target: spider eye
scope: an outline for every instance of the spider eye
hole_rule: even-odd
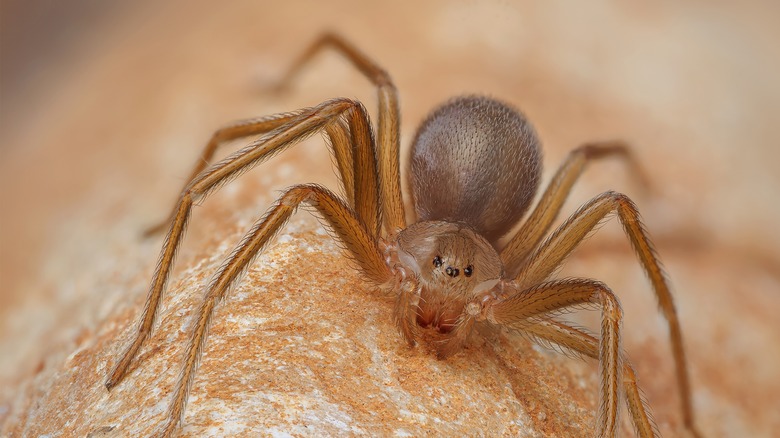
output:
[[[464,274],[466,277],[470,277],[473,273],[473,267],[472,265],[468,265],[468,266],[464,268]]]
[[[438,268],[439,267],[443,264],[442,260],[440,256],[436,256],[433,260],[433,266]]]

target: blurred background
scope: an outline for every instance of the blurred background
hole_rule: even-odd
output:
[[[780,426],[777,404],[780,362],[780,232],[780,171],[780,49],[780,6],[775,2],[543,2],[313,2],[190,2],[2,1],[0,11],[0,422],[29,418],[30,402],[43,390],[29,382],[32,376],[52,371],[75,347],[104,324],[120,291],[100,289],[105,282],[146,280],[160,242],[139,240],[139,230],[165,216],[205,141],[216,128],[232,120],[311,106],[335,95],[360,98],[373,114],[377,104],[372,87],[342,59],[330,52],[319,55],[287,94],[271,94],[266,90],[305,47],[326,29],[341,33],[390,71],[401,95],[403,148],[408,147],[416,126],[433,106],[458,93],[492,94],[520,108],[534,121],[545,146],[545,179],[570,150],[585,141],[619,138],[631,141],[651,181],[651,188],[639,187],[619,163],[599,163],[586,174],[567,205],[567,212],[607,188],[622,191],[636,199],[672,278],[688,347],[699,423],[706,436],[768,436]],[[218,200],[211,209],[232,209],[249,218],[273,199],[275,190],[303,179],[333,183],[332,171],[322,166],[326,153],[316,145],[273,166],[292,164],[289,178],[270,188],[261,174]],[[614,263],[614,254],[630,254],[618,226],[607,224],[604,238],[593,239],[567,265],[565,274],[593,276],[613,285],[644,281],[636,263]],[[635,352],[665,336],[649,292],[620,291],[626,311],[626,346]],[[644,357],[635,353],[639,375],[670,374],[668,357]],[[662,421],[676,415],[675,406],[652,403]],[[196,230],[195,239],[208,240]]]

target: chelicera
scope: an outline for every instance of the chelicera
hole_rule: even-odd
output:
[[[326,46],[337,49],[377,87],[379,99],[378,129],[375,134],[363,104],[351,99],[333,99],[304,110],[241,121],[214,132],[168,220],[157,228],[169,227],[136,334],[116,363],[105,384],[110,390],[127,375],[128,367],[151,332],[174,259],[190,217],[192,206],[232,179],[313,134],[322,133],[328,137],[343,190],[342,197],[317,184],[291,186],[246,235],[212,280],[196,315],[162,436],[172,436],[181,420],[214,308],[302,202],[313,207],[371,285],[394,297],[393,318],[404,339],[412,346],[420,339],[420,329],[436,332],[435,349],[442,359],[459,352],[477,324],[520,332],[532,339],[577,355],[599,360],[601,384],[597,430],[600,437],[615,437],[620,398],[625,400],[637,433],[646,438],[657,434],[636,382],[634,370],[620,348],[621,309],[616,295],[603,283],[590,279],[553,279],[555,269],[606,216],[616,213],[650,281],[669,326],[685,429],[696,436],[688,376],[679,322],[665,275],[634,203],[625,194],[604,192],[582,206],[556,229],[548,233],[572,187],[588,163],[612,155],[633,164],[629,148],[621,142],[589,143],[572,151],[522,224],[510,235],[528,211],[540,183],[541,152],[536,133],[523,114],[494,98],[475,96],[457,97],[434,110],[420,127],[412,145],[409,174],[415,220],[408,224],[401,189],[399,155],[399,110],[397,92],[388,73],[337,35],[325,35],[314,43],[293,66],[286,78],[290,80],[308,60]],[[600,334],[593,334],[558,318],[563,309],[586,305],[601,310]],[[218,146],[226,141],[260,134],[260,138],[219,162],[209,165]]]

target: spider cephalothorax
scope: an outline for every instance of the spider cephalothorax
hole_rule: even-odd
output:
[[[399,154],[399,113],[397,93],[387,73],[339,37],[328,34],[317,41],[292,68],[288,80],[322,47],[332,46],[341,52],[377,86],[379,99],[379,121],[375,136],[363,104],[349,99],[333,99],[308,109],[238,122],[216,131],[206,148],[168,221],[169,228],[135,337],[118,360],[105,384],[109,390],[121,381],[152,328],[171,269],[194,205],[235,177],[318,131],[327,135],[344,192],[341,197],[318,185],[298,185],[287,189],[278,201],[251,229],[213,278],[196,315],[162,436],[172,436],[181,418],[215,307],[301,203],[312,206],[345,249],[372,290],[383,290],[395,297],[393,317],[407,342],[415,344],[420,326],[439,333],[436,345],[440,358],[458,352],[476,325],[521,332],[531,339],[575,355],[596,358],[600,362],[601,382],[598,428],[599,436],[615,437],[621,391],[639,436],[654,436],[656,432],[641,397],[632,368],[620,349],[621,310],[615,294],[603,283],[588,279],[553,279],[554,272],[583,239],[608,215],[616,213],[641,263],[651,281],[664,316],[668,320],[686,430],[696,436],[680,328],[668,285],[634,203],[622,194],[607,191],[589,201],[549,235],[549,231],[567,195],[588,162],[606,156],[617,156],[633,164],[628,148],[621,142],[592,143],[574,150],[554,176],[534,209],[521,224],[539,185],[541,162],[539,143],[531,125],[521,113],[495,99],[473,96],[455,99],[434,110],[421,127],[412,146],[409,173],[416,219],[408,225],[401,192]],[[586,305],[602,311],[599,336],[558,319],[564,309]],[[226,141],[260,134],[264,135],[237,152],[207,168],[218,146]]]
[[[497,252],[489,243],[466,224],[440,221],[427,221],[416,223],[401,231],[397,236],[396,245],[392,246],[391,270],[405,272],[404,281],[414,282],[400,289],[410,288],[414,290],[412,299],[407,305],[411,307],[402,313],[411,319],[405,320],[395,316],[407,340],[413,342],[413,324],[435,328],[444,333],[450,333],[455,326],[467,303],[478,300],[481,295],[487,293],[497,284],[503,273],[502,263]]]

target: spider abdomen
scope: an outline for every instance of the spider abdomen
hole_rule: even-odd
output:
[[[513,227],[527,209],[538,187],[541,173],[541,151],[535,131],[523,115],[509,106],[492,98],[477,96],[466,96],[451,100],[432,112],[419,129],[412,147],[410,179],[418,221],[439,220],[467,223],[490,242],[494,242]]]

